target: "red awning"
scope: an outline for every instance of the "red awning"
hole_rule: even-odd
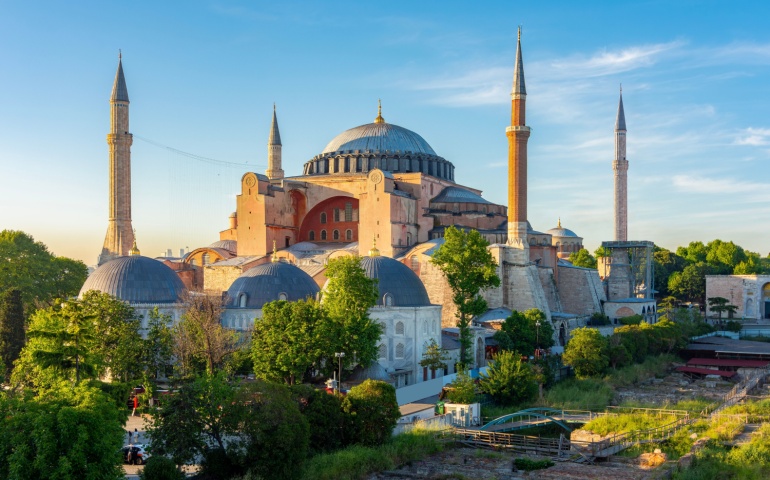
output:
[[[687,363],[688,366],[706,366],[729,367],[765,368],[770,362],[770,361],[760,360],[749,360],[727,359],[697,358],[692,358]]]
[[[717,370],[704,368],[697,368],[684,366],[676,367],[676,371],[703,375],[718,375],[726,378],[730,378],[736,375],[736,372],[728,371]]]

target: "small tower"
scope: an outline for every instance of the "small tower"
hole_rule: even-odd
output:
[[[282,168],[282,147],[278,125],[277,121],[276,108],[274,103],[274,108],[271,128],[268,143],[268,168],[266,172],[267,177],[271,180],[275,180],[284,178],[284,172]]]
[[[626,127],[622,95],[622,87],[621,85],[619,102],[615,128],[615,157],[613,162],[614,180],[614,214],[615,236],[615,241],[627,241],[627,178],[628,162],[626,156]]]
[[[129,132],[129,99],[124,75],[122,67],[122,54],[119,54],[119,61],[111,97],[111,129],[107,137],[107,141],[109,148],[109,219],[108,228],[103,248],[98,260],[98,266],[118,256],[126,256],[134,243],[131,215],[131,154],[132,136]]]
[[[509,150],[508,159],[508,245],[525,250],[529,247],[527,236],[527,145],[530,134],[530,127],[525,125],[526,93],[521,47],[521,30],[519,26],[518,33],[517,48],[511,97],[512,101],[511,124],[506,130]]]

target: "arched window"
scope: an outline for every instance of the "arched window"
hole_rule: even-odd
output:
[[[395,331],[396,335],[404,335],[404,323],[399,321],[399,322],[396,323],[395,327]]]
[[[340,220],[340,209],[338,208],[334,208],[333,213],[334,222],[339,222]]]
[[[378,348],[378,358],[382,359],[387,360],[387,346],[384,344],[380,344]]]
[[[322,224],[326,224],[327,222],[327,215],[325,212],[321,212],[320,217],[320,223]]]
[[[431,326],[431,332],[436,332],[436,320],[433,320]]]
[[[282,292],[278,294],[278,300],[287,301],[288,299],[288,297],[286,293]]]
[[[423,334],[426,335],[428,334],[428,321],[424,321],[426,322],[423,322]]]
[[[411,268],[414,272],[418,271],[420,267],[420,263],[418,258],[415,254],[415,256],[410,257]]]
[[[404,344],[400,343],[396,345],[395,354],[395,358],[399,359],[403,359],[404,357],[404,351],[405,349]]]
[[[352,212],[353,214],[352,207],[352,202],[346,202],[345,205],[345,220],[346,222],[350,222],[353,220],[352,216],[353,218]]]
[[[314,231],[310,231],[308,235],[309,242],[310,241],[314,241],[315,239],[315,233]]]
[[[238,298],[239,307],[244,308],[245,308],[247,303],[248,297],[247,299],[247,294],[243,293],[241,293]]]
[[[392,306],[393,304],[393,297],[390,293],[386,293],[383,298],[383,304],[386,306]],[[403,324],[401,324],[402,326],[402,331],[403,329]]]
[[[208,253],[204,253],[202,256],[202,263],[204,266],[209,264],[210,262],[210,257]]]
[[[352,231],[351,229],[347,229],[345,235],[347,241],[352,241],[353,235],[352,236]]]
[[[327,234],[326,230],[321,230],[321,240],[327,240]]]
[[[339,240],[340,238],[339,230],[336,230],[336,228],[333,232],[333,239],[335,240]]]

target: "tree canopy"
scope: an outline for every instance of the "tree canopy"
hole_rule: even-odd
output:
[[[540,309],[530,309],[523,313],[515,311],[503,322],[501,329],[493,335],[503,350],[515,351],[528,356],[532,356],[536,348],[548,349],[554,345],[554,328]]]
[[[597,261],[595,257],[591,255],[589,251],[582,247],[578,252],[574,252],[570,253],[569,257],[569,261],[575,266],[579,267],[597,269]]]
[[[25,324],[21,292],[17,289],[10,289],[4,292],[0,292],[0,383],[3,378],[8,379],[11,374],[15,360],[19,358],[20,354],[25,342]]]
[[[496,402],[506,405],[512,405],[533,399],[536,395],[538,390],[536,376],[531,366],[521,360],[521,355],[517,352],[503,351],[495,355],[489,366],[487,373],[480,378],[480,386],[482,391],[492,396]]]
[[[48,306],[56,298],[64,299],[77,294],[85,281],[87,274],[87,268],[83,262],[53,255],[43,243],[35,241],[33,237],[21,231],[3,230],[0,234],[0,292],[13,288],[20,289],[27,316],[38,306]]]
[[[573,330],[572,335],[565,348],[563,359],[564,363],[573,367],[578,378],[584,378],[599,374],[605,370],[609,363],[607,339],[597,330],[589,327],[584,327]]]
[[[174,342],[174,351],[183,373],[188,374],[199,371],[202,366],[209,375],[213,374],[217,368],[222,367],[226,359],[240,349],[240,337],[237,332],[224,328],[221,323],[222,306],[220,302],[216,297],[206,296],[189,296],[188,301],[188,308],[182,316],[181,321],[175,325],[173,330]]]
[[[487,311],[487,302],[481,295],[482,290],[499,286],[500,280],[496,273],[497,264],[487,248],[488,243],[477,230],[464,231],[451,226],[445,230],[444,242],[433,255],[431,262],[443,272],[452,291],[452,300],[457,308],[458,326],[460,333],[460,363],[467,365],[472,364],[470,325],[472,318]]]

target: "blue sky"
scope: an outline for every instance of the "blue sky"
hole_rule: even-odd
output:
[[[55,253],[95,263],[107,226],[107,144],[110,93],[121,48],[131,104],[133,183],[133,222],[142,254],[156,256],[167,248],[198,247],[216,241],[234,207],[239,178],[246,170],[264,172],[272,102],[277,104],[286,173],[293,176],[339,132],[374,120],[378,98],[382,98],[385,120],[420,133],[440,155],[455,163],[458,183],[482,189],[486,198],[499,203],[506,202],[506,138],[517,25],[523,25],[523,55],[528,93],[529,155],[529,219],[537,231],[554,227],[559,217],[592,250],[613,235],[613,130],[621,82],[628,130],[629,188],[629,239],[651,240],[671,250],[692,240],[728,239],[767,256],[770,227],[770,5],[765,2],[670,1],[624,2],[404,2],[219,2],[3,1],[0,8],[0,227],[28,231]],[[165,147],[224,162],[201,161]]]

